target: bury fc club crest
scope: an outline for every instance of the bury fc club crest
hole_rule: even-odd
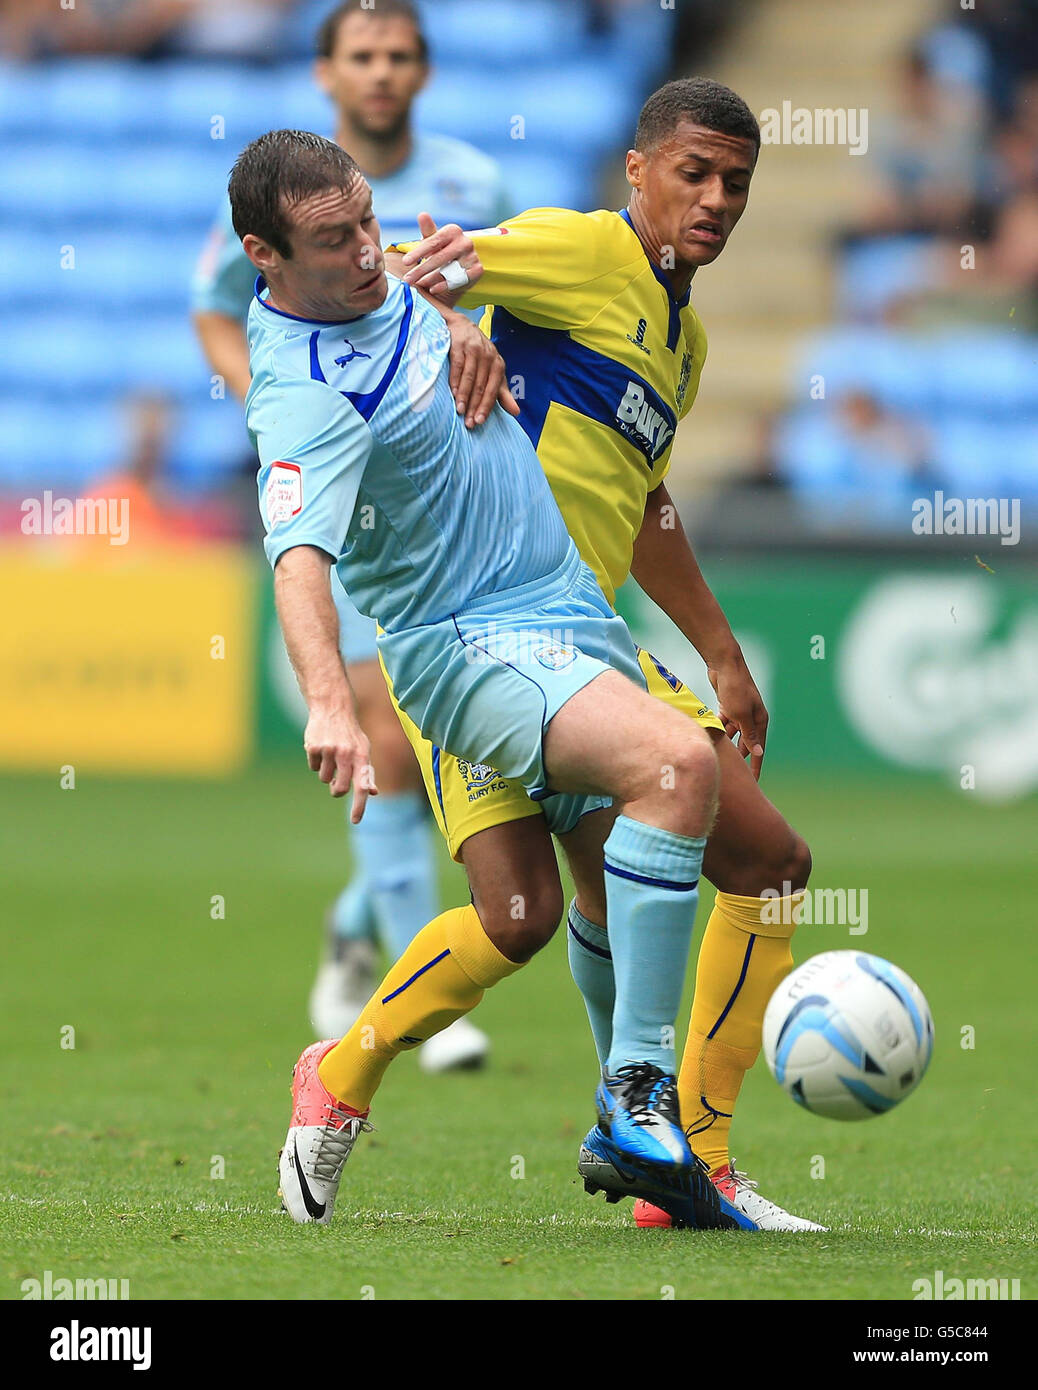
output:
[[[692,355],[686,351],[683,356],[676,396],[677,407],[679,415],[683,408],[692,370]]]
[[[460,774],[466,784],[467,797],[470,802],[481,798],[499,786],[503,787],[504,783],[497,769],[488,764],[458,759],[457,765]]]

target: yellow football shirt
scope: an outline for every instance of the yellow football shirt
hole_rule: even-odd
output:
[[[695,400],[706,353],[706,335],[687,294],[676,300],[663,272],[649,259],[625,212],[602,210],[587,214],[554,207],[529,210],[497,227],[470,233],[485,272],[477,284],[460,299],[463,307],[493,306],[483,324],[506,360],[508,376],[521,407],[520,420],[537,451],[569,531],[610,601],[629,574],[634,542],[642,523],[648,494],[667,474],[675,428]]]

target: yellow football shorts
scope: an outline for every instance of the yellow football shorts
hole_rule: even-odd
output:
[[[530,799],[519,782],[505,780],[492,766],[460,760],[429,742],[403,710],[398,707],[391,683],[383,668],[395,710],[420,765],[429,802],[437,824],[454,859],[458,861],[464,841],[477,832],[512,821],[542,814],[539,805]],[[648,652],[639,648],[639,661],[649,693],[688,715],[705,728],[724,729],[719,716]]]

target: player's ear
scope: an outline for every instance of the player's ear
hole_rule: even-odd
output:
[[[644,168],[644,158],[639,151],[632,149],[627,151],[626,162],[626,175],[628,183],[633,187],[640,187]]]
[[[327,96],[332,96],[331,87],[330,60],[324,57],[318,57],[313,63],[313,77],[315,85]]]
[[[277,254],[269,244],[260,238],[252,234],[247,234],[244,238],[242,244],[245,253],[256,268],[264,274],[277,264]]]

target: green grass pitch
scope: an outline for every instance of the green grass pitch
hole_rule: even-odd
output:
[[[342,813],[299,762],[217,785],[80,779],[71,792],[52,779],[8,778],[3,787],[0,840],[6,847],[0,1049],[4,1122],[0,1139],[0,1292],[18,1300],[24,1278],[128,1278],[132,1298],[524,1299],[909,1298],[918,1277],[1019,1278],[1025,1300],[1038,1285],[1034,1243],[1034,947],[1038,802],[996,809],[933,783],[786,779],[767,788],[813,845],[816,885],[869,889],[869,933],[805,926],[796,943],[797,960],[823,949],[858,945],[900,963],[921,983],[935,1014],[938,1046],[926,1081],[895,1113],[860,1124],[836,1124],[797,1111],[759,1064],[748,1080],[734,1131],[734,1153],[770,1196],[833,1227],[822,1237],[635,1230],[629,1202],[615,1207],[584,1195],[574,1173],[578,1141],[591,1121],[595,1063],[581,1003],[568,977],[562,933],[523,973],[492,991],[476,1016],[493,1037],[493,1064],[481,1074],[423,1078],[412,1056],[397,1062],[375,1104],[376,1133],[357,1145],[331,1228],[294,1227],[277,1209],[275,1159],[287,1123],[291,1063],[308,1039],[305,1010],[324,909],[347,874]],[[464,900],[461,874],[446,868],[443,882],[452,902]],[[224,897],[225,919],[212,920],[212,897]],[[64,1027],[75,1028],[75,1048],[61,1047]],[[965,1027],[975,1029],[975,1047],[960,1046]]]

